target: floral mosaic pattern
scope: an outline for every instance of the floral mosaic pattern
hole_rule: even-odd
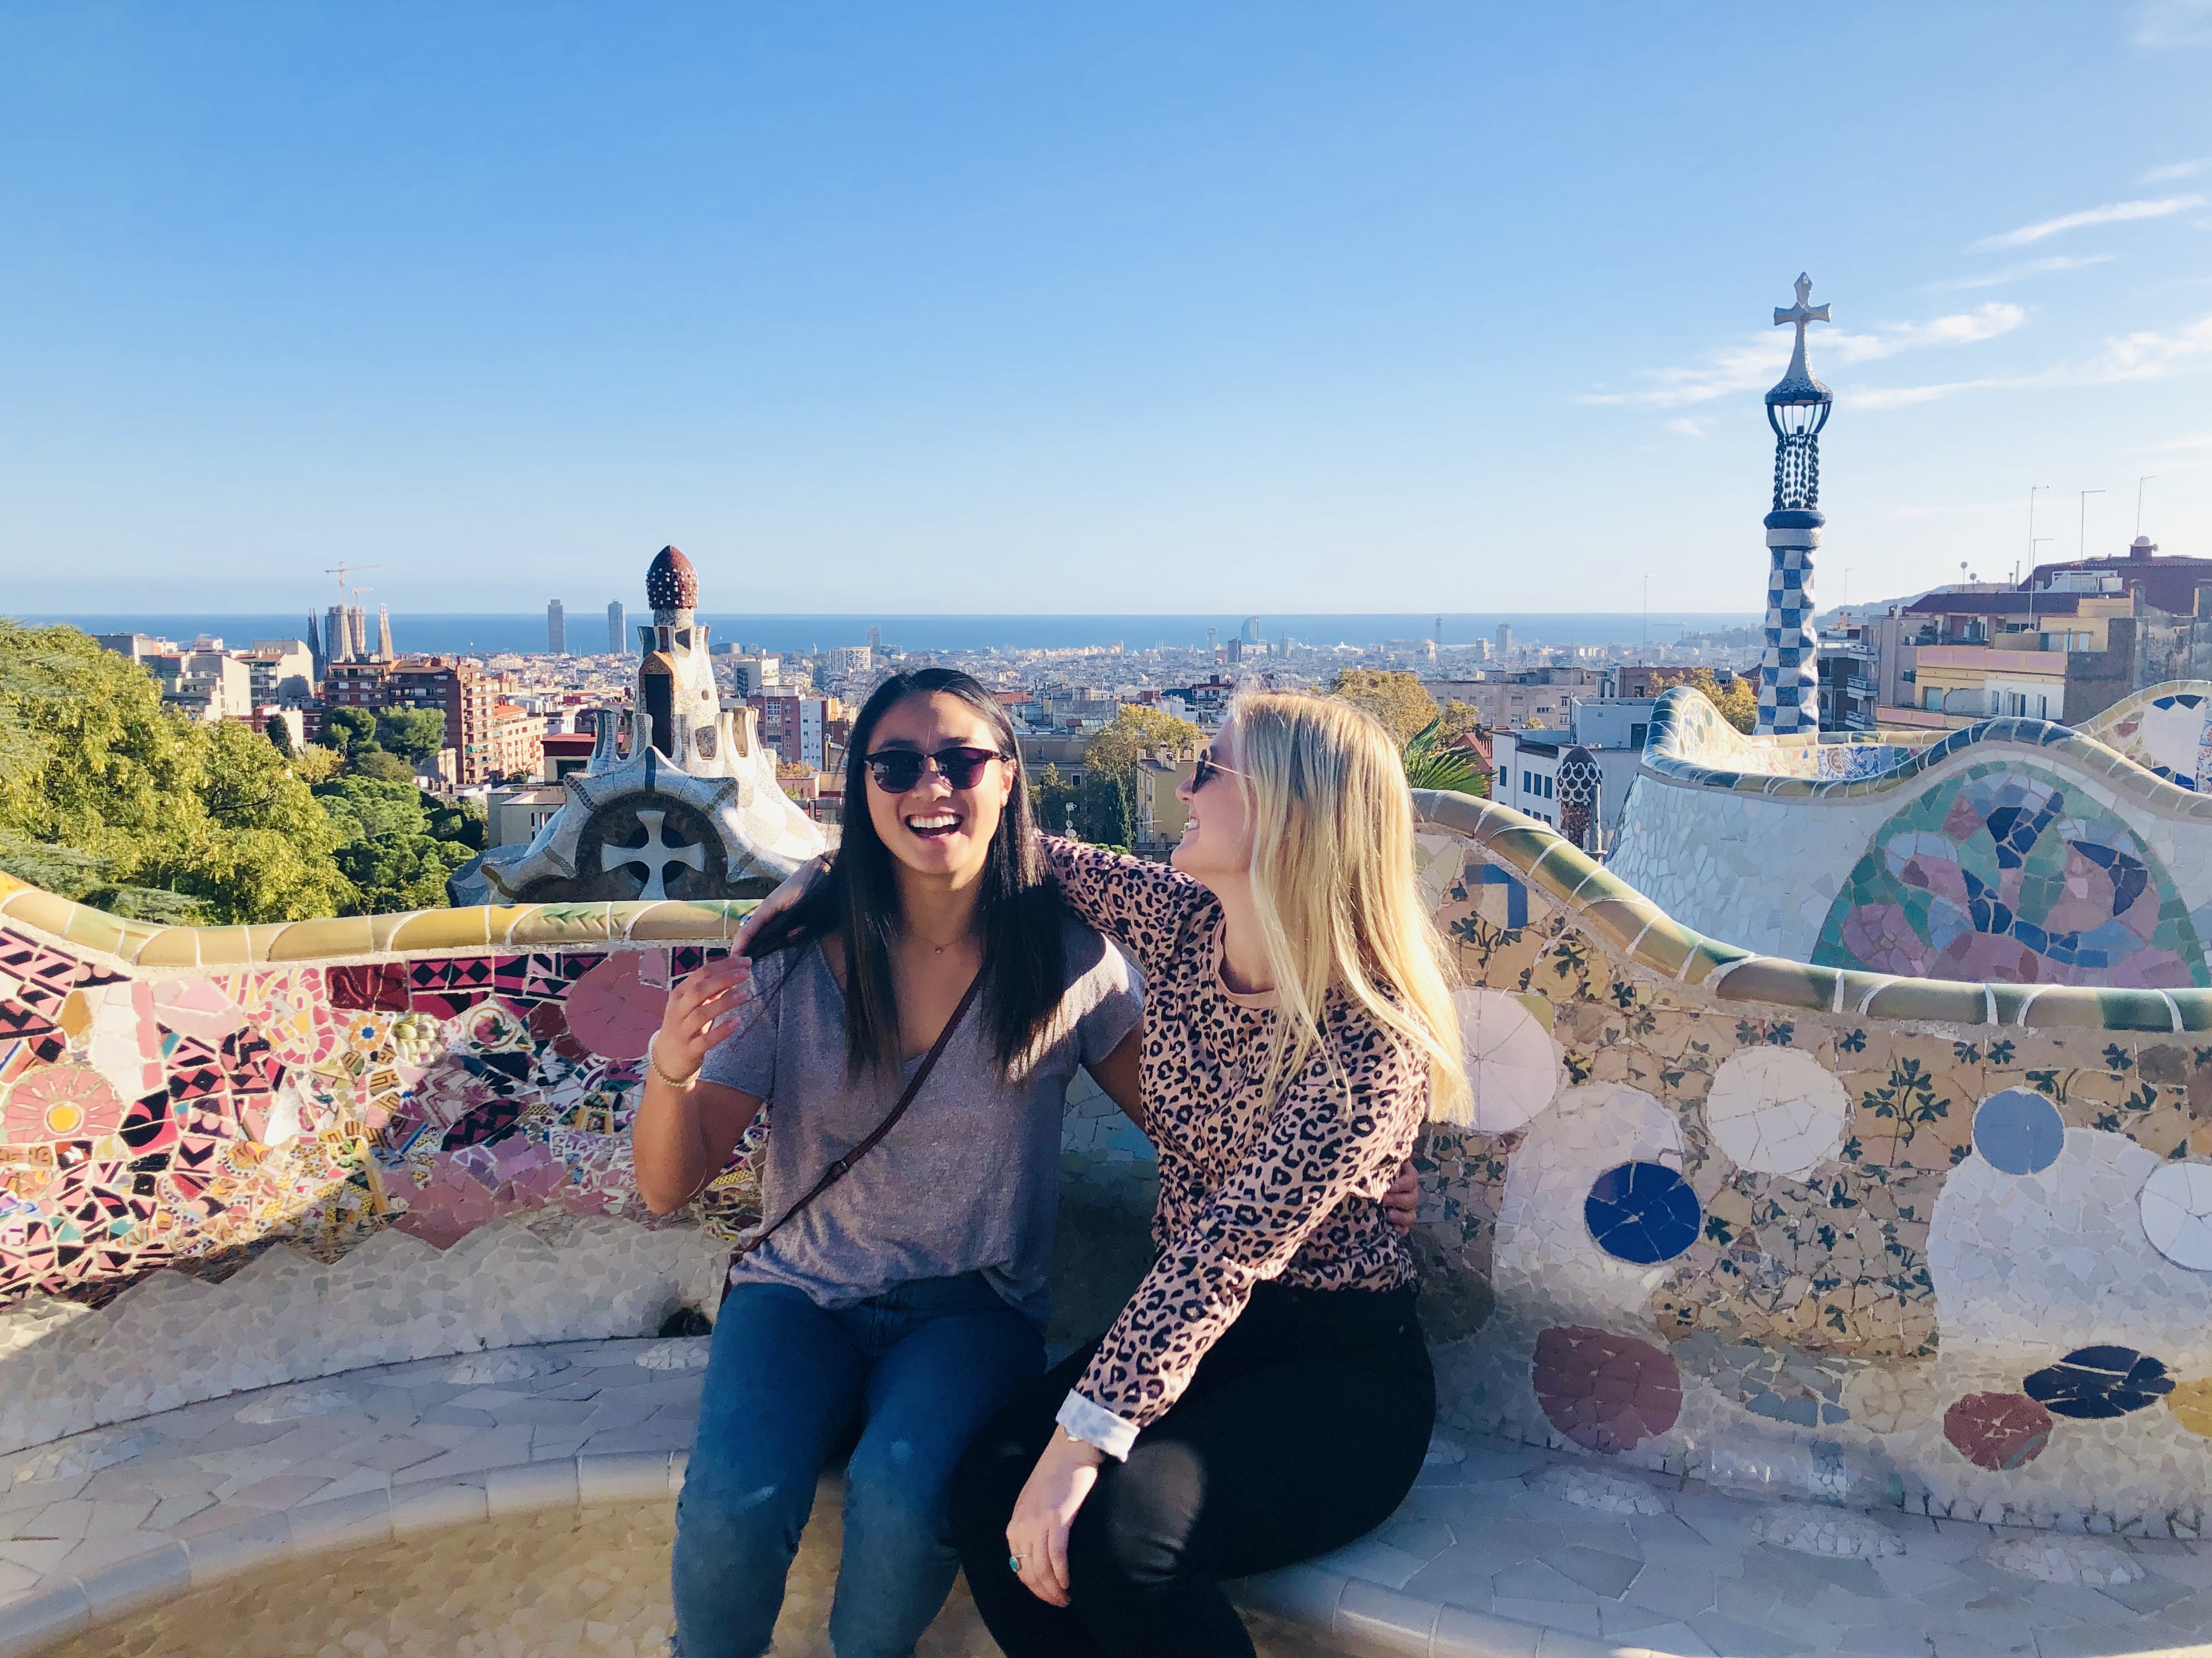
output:
[[[2011,983],[2185,987],[2208,983],[2204,955],[2185,903],[2159,860],[2118,817],[2053,776],[1999,762],[1978,766],[1901,809],[1880,829],[1833,902],[1814,953],[1817,963],[1902,975]]]
[[[279,1237],[331,1257],[386,1224],[444,1248],[495,1218],[550,1206],[653,1223],[635,1193],[626,1132],[641,1078],[641,1054],[669,983],[705,959],[701,946],[657,951],[489,954],[334,967],[240,969],[179,980],[125,981],[24,934],[0,932],[0,1303],[29,1291],[100,1300],[155,1268],[217,1262]],[[726,1229],[748,1218],[756,1189],[741,1162],[710,1190],[705,1206]]]

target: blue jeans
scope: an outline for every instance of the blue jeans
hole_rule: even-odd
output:
[[[906,1658],[942,1606],[957,1568],[945,1518],[948,1486],[973,1434],[1044,1369],[1041,1333],[973,1274],[906,1283],[851,1308],[825,1311],[795,1288],[741,1283],[726,1298],[715,1326],[695,1443],[679,1502],[672,1572],[678,1651],[684,1658],[757,1658],[767,1650],[822,1467],[848,1445],[843,1552],[829,1630],[836,1658]]]

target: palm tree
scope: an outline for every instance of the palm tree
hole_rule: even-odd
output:
[[[1481,793],[1482,774],[1474,752],[1452,744],[1441,734],[1442,718],[1431,721],[1407,740],[1401,756],[1409,786],[1413,788],[1438,790],[1474,794]]]

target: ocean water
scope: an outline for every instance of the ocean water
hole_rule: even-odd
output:
[[[869,627],[878,627],[884,644],[910,651],[1097,648],[1118,641],[1127,649],[1203,647],[1210,628],[1220,643],[1238,637],[1245,617],[1228,615],[1017,616],[744,615],[702,611],[717,645],[735,642],[793,653],[866,642]],[[1705,632],[1758,624],[1758,613],[1682,613],[1602,612],[1579,614],[1497,613],[1443,614],[1441,640],[1448,647],[1494,637],[1498,626],[1509,625],[1516,646],[1671,644],[1683,631]],[[520,614],[396,614],[391,618],[395,647],[402,653],[535,653],[547,649],[546,620],[542,611]],[[305,633],[305,615],[77,614],[20,616],[27,623],[65,622],[94,633],[141,632],[187,642],[202,633],[219,636],[234,649],[258,638],[298,638]],[[1368,645],[1436,635],[1438,616],[1398,614],[1261,615],[1257,618],[1259,636],[1272,642],[1287,637],[1306,646]],[[566,632],[570,652],[586,654],[605,648],[605,612],[603,609],[570,610]],[[649,612],[632,609],[630,626],[649,618]]]

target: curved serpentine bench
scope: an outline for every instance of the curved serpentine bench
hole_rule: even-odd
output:
[[[1335,1558],[1245,1587],[1247,1600],[1347,1650],[1557,1650],[1577,1639],[1683,1652],[1875,1642],[1895,1625],[2080,1649],[2098,1621],[2170,1646],[2196,1638],[2207,1579],[2197,1549],[2212,1461],[2212,990],[2014,987],[1914,979],[1763,956],[1691,930],[1540,824],[1480,801],[1423,796],[1421,879],[1459,961],[1479,1121],[1426,1138],[1419,1250],[1441,1394],[1438,1461],[1391,1527]],[[749,1165],[736,1162],[682,1224],[647,1224],[629,1181],[623,1125],[663,987],[721,941],[744,907],[677,902],[459,910],[258,928],[155,929],[6,882],[0,899],[0,1618],[21,1649],[99,1612],[191,1588],[194,1564],[386,1532],[442,1511],[392,1470],[258,1473],[214,1502],[275,1497],[252,1535],[194,1546],[166,1491],[139,1516],[98,1508],[154,1464],[131,1436],[187,1419],[240,1436],[245,1392],[651,1333],[683,1307],[711,1308],[726,1238],[757,1212]],[[1064,1146],[1060,1340],[1095,1329],[1141,1268],[1152,1172],[1144,1144],[1096,1096],[1072,1108]],[[483,1513],[654,1477],[586,1436],[535,1461],[479,1445]],[[338,1456],[337,1407],[283,1427],[307,1463]]]

